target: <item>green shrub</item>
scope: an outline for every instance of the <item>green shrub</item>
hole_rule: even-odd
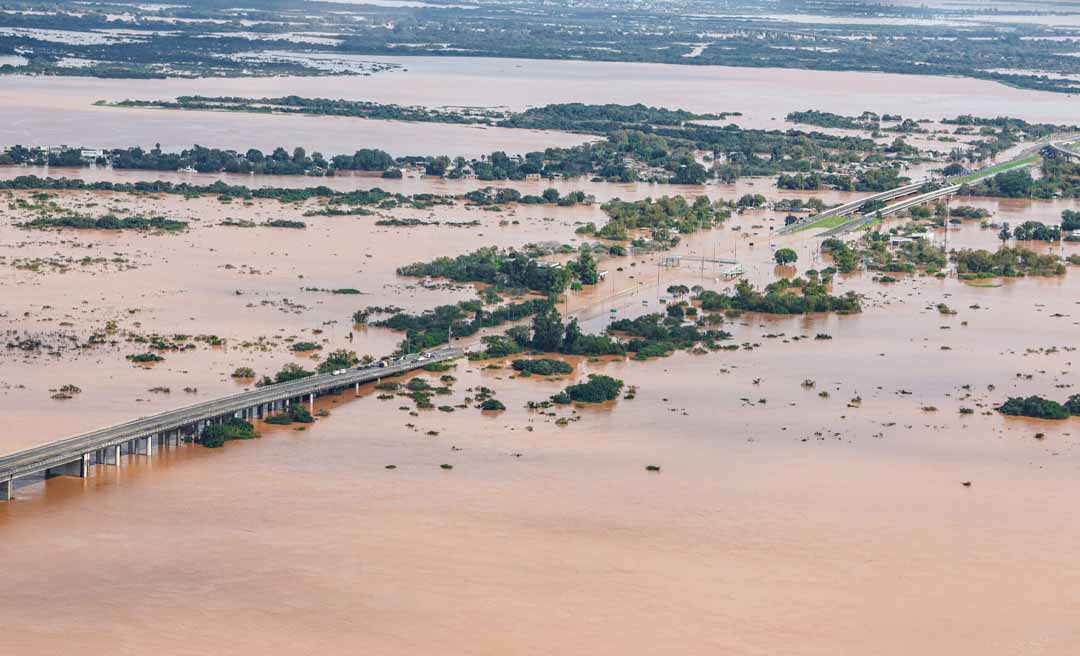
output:
[[[600,374],[590,374],[587,382],[570,386],[564,392],[571,401],[587,403],[600,403],[616,399],[624,385],[624,381]],[[554,402],[555,397],[551,397]]]
[[[145,363],[165,361],[165,358],[159,355],[152,353],[144,353],[140,354],[132,354],[125,356],[129,361],[137,363]]]
[[[242,419],[231,417],[221,423],[206,426],[201,433],[199,442],[208,448],[221,448],[226,441],[240,439],[252,439],[258,436],[252,424]]]
[[[517,359],[512,362],[512,367],[517,371],[527,374],[535,374],[544,376],[569,374],[573,372],[573,367],[569,364],[560,360],[548,358],[543,358],[539,359]]]
[[[482,411],[502,411],[506,409],[504,404],[497,400],[493,398],[489,398],[482,403],[480,407]]]
[[[1060,403],[1037,396],[1030,396],[1026,398],[1020,397],[1011,397],[1003,404],[996,409],[1000,412],[1007,415],[1047,419],[1064,419],[1070,416],[1070,411]]]
[[[310,413],[307,407],[299,403],[295,403],[287,407],[285,411],[268,417],[264,420],[266,423],[284,425],[290,424],[294,422],[303,423],[314,423],[314,418]]]

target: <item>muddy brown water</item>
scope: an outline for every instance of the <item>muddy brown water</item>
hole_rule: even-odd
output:
[[[748,127],[786,129],[784,118],[791,111],[814,109],[850,115],[867,110],[916,118],[938,119],[966,114],[981,116],[1013,116],[1035,121],[1074,124],[1078,99],[1063,94],[1019,90],[988,81],[927,76],[821,71],[456,57],[362,57],[401,64],[408,69],[362,77],[129,80],[16,76],[5,77],[5,92],[0,100],[0,144],[81,145],[92,147],[162,146],[166,148],[190,147],[194,143],[222,148],[262,148],[302,146],[328,154],[350,153],[361,147],[382,148],[397,156],[436,154],[476,156],[498,150],[517,153],[582,142],[583,137],[558,133],[464,126],[368,121],[347,118],[127,109],[93,106],[97,100],[166,99],[184,95],[265,97],[287,95],[340,98],[433,107],[452,106],[505,107],[514,110],[556,102],[641,103],[708,113],[743,112],[731,120]]]
[[[35,654],[75,644],[125,654],[381,653],[511,653],[954,654],[1071,653],[1080,640],[1077,485],[1079,419],[1053,422],[1004,418],[990,409],[1010,395],[1042,394],[1062,399],[1075,392],[1080,289],[1076,266],[1065,277],[1008,280],[993,288],[911,275],[884,286],[865,273],[837,277],[834,292],[857,291],[866,297],[861,315],[776,318],[747,315],[725,323],[741,350],[636,362],[574,362],[575,373],[562,379],[520,378],[482,363],[458,363],[452,394],[434,399],[455,407],[487,385],[508,408],[495,416],[470,407],[408,414],[405,399],[379,400],[373,388],[317,401],[330,415],[305,429],[260,425],[261,438],[212,451],[190,445],[93,469],[91,477],[20,483],[15,502],[0,505],[0,558],[6,578],[0,653]],[[176,235],[26,230],[14,226],[26,213],[11,205],[27,193],[0,195],[0,327],[5,341],[29,335],[61,347],[60,356],[0,348],[0,454],[243,388],[228,374],[239,365],[270,374],[287,362],[313,363],[288,351],[288,336],[377,355],[393,349],[399,334],[349,325],[355,308],[392,303],[415,311],[474,296],[472,288],[428,288],[394,273],[401,264],[475,249],[550,240],[574,243],[579,222],[604,220],[599,207],[521,206],[493,214],[459,207],[379,212],[386,216],[481,222],[481,227],[378,228],[375,217],[302,217],[305,206],[80,192],[59,194],[54,201],[86,213],[154,213],[191,221],[191,229]],[[654,257],[602,261],[609,277],[594,289],[570,295],[565,308],[593,332],[616,318],[657,311],[668,284],[729,287],[706,268],[658,271]],[[773,246],[798,250],[797,271],[826,266],[811,235],[769,236],[784,214],[755,210],[683,241],[675,252],[739,257],[755,285],[774,281]],[[553,410],[555,417],[524,409],[590,373],[612,374],[639,388],[635,397],[597,408]],[[125,337],[153,332],[221,335],[226,346],[174,353],[154,367],[135,367],[123,355],[146,349]],[[995,221],[1056,220],[1074,201],[957,200],[992,210]],[[562,183],[605,198],[657,196],[670,188]],[[995,247],[996,233],[971,220],[948,236],[954,246]],[[224,219],[303,219],[307,230],[221,227]],[[118,345],[78,351],[64,337],[83,339],[116,320]],[[735,187],[707,187],[709,196],[780,195],[765,181],[742,181]],[[476,182],[402,181],[402,190],[468,191]],[[340,177],[341,188],[390,187],[379,179]],[[84,390],[67,401],[49,398],[64,383]],[[337,295],[308,289],[358,288],[364,295]],[[14,267],[15,259],[41,261],[38,272]],[[959,313],[943,317],[934,306],[943,301]],[[127,263],[76,263],[84,256]]]

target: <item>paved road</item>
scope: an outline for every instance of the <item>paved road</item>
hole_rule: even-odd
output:
[[[1074,159],[1080,160],[1080,152],[1073,148],[1070,148],[1069,140],[1059,142],[1050,142],[1049,147],[1061,154]]]
[[[0,458],[0,482],[34,473],[72,461],[88,453],[134,440],[191,426],[197,422],[227,416],[265,404],[322,393],[407,372],[431,363],[462,356],[465,352],[457,348],[444,348],[438,350],[387,361],[386,367],[377,363],[345,370],[338,374],[321,374],[289,382],[263,387],[137,419],[35,447]]]
[[[946,196],[954,194],[961,189],[961,185],[951,185],[937,190],[909,198],[876,211],[873,215],[869,215],[857,218],[840,226],[835,227],[819,235],[826,238],[835,236],[855,230],[872,222],[879,217],[885,217],[924,203]]]
[[[931,180],[925,180],[875,194],[838,206],[779,229],[778,234],[789,234],[822,219],[834,216],[847,216],[853,214],[863,207],[866,203],[879,200],[886,201],[915,193]],[[1025,149],[1010,161],[1021,160],[1048,147],[1068,156],[1080,159],[1080,153],[1069,148],[1065,145],[1077,139],[1077,135],[1058,135]],[[882,217],[954,192],[939,193],[937,190],[882,209]],[[820,235],[826,237],[843,233],[862,226],[872,221],[874,217],[864,217],[833,228]],[[991,177],[999,173],[987,173],[984,177]]]
[[[798,230],[808,225],[832,216],[846,216],[852,214],[862,208],[865,204],[875,201],[887,201],[916,192],[928,181],[921,181],[861,198],[827,210],[798,222],[785,226],[776,231],[780,234],[788,234]]]

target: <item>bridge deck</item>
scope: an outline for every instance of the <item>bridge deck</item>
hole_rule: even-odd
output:
[[[323,374],[260,388],[168,411],[53,442],[5,456],[0,459],[0,483],[10,483],[13,479],[43,471],[75,460],[87,454],[135,440],[153,437],[162,433],[191,427],[201,421],[225,417],[273,403],[327,392],[411,371],[431,363],[443,361],[463,355],[463,350],[455,348],[445,348],[424,354],[415,354],[392,361],[385,368],[376,364],[348,369],[339,374]]]

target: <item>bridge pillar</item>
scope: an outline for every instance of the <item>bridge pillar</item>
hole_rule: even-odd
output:
[[[63,476],[84,478],[87,477],[90,461],[90,453],[85,453],[76,460],[47,469],[45,473],[45,478],[50,478],[58,476]]]
[[[12,479],[5,481],[0,481],[0,501],[11,501],[14,497],[14,480]]]
[[[359,390],[360,384],[361,383],[357,382],[355,384],[355,395],[358,396],[359,396]]]
[[[153,456],[153,443],[157,436],[158,435],[152,435],[144,438],[137,438],[135,441],[135,449],[133,452],[140,455]]]
[[[121,461],[121,445],[117,445],[108,447],[103,450],[104,452],[103,463],[119,466]]]
[[[314,414],[314,402],[315,394],[311,392],[309,399],[309,411]]]

